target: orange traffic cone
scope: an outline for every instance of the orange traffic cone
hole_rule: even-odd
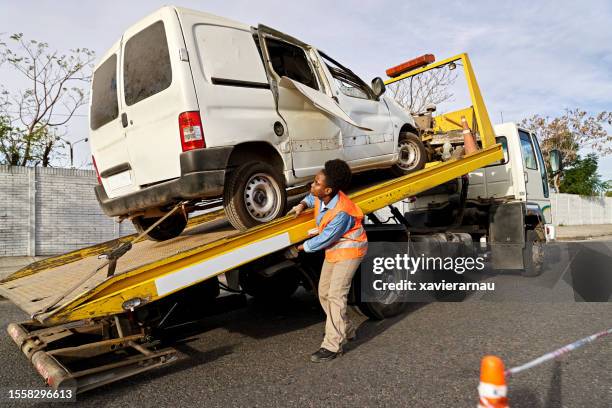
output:
[[[479,401],[478,408],[508,408],[507,388],[504,373],[505,369],[503,361],[499,357],[493,356],[486,356],[482,359],[481,366],[481,370],[480,383],[478,388],[479,396]]]
[[[463,129],[462,133],[464,138],[464,147],[465,155],[469,155],[474,153],[478,150],[478,146],[474,135],[469,127],[465,116],[461,116],[461,121]]]

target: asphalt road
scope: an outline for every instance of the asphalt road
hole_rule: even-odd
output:
[[[309,354],[317,350],[323,335],[324,317],[313,295],[300,291],[286,303],[270,306],[250,299],[245,307],[208,318],[188,328],[192,333],[176,346],[185,357],[176,364],[79,395],[79,406],[111,407],[138,406],[394,406],[417,407],[472,407],[476,406],[480,359],[487,354],[495,354],[503,358],[508,366],[519,365],[577,339],[611,327],[612,302],[577,302],[568,279],[588,267],[584,262],[609,249],[612,242],[599,241],[592,247],[556,252],[547,272],[536,278],[524,278],[512,273],[485,278],[497,283],[496,295],[471,295],[462,302],[413,304],[400,316],[380,322],[370,321],[352,311],[351,315],[359,325],[358,339],[349,345],[344,356],[326,364],[310,364]],[[509,396],[512,407],[612,407],[612,338],[608,337],[509,379]],[[42,386],[42,380],[7,335],[0,335],[0,354],[2,358],[1,382],[4,387],[24,389]],[[0,311],[3,329],[9,322],[27,319],[25,315],[8,301],[1,300]]]

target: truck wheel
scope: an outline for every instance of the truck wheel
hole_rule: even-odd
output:
[[[409,304],[398,300],[399,294],[395,291],[376,291],[377,298],[372,301],[366,302],[361,300],[361,270],[358,269],[353,280],[352,288],[356,301],[356,305],[362,313],[371,319],[376,320],[381,320],[395,316],[403,312]],[[406,277],[394,276],[402,273],[395,270],[394,275],[388,274],[379,275],[387,282],[397,282]]]
[[[522,276],[531,277],[539,276],[542,272],[544,259],[544,249],[546,240],[544,231],[542,227],[537,227],[533,230],[529,230],[526,232],[525,247],[523,250],[523,262],[524,268],[522,272]]]
[[[179,236],[185,228],[187,224],[187,220],[181,212],[171,215],[145,235],[149,240],[156,241],[165,241]],[[131,220],[138,234],[143,232],[162,217],[156,217],[148,218],[138,217]]]
[[[264,276],[258,273],[254,270],[247,267],[239,270],[239,280],[241,288],[249,295],[258,299],[265,300],[276,300],[288,298],[296,291],[299,285],[299,272],[293,268],[289,267],[278,271],[273,275],[269,277]]]
[[[403,132],[399,134],[398,151],[399,155],[398,160],[391,168],[391,172],[396,176],[401,176],[406,175],[418,170],[423,169],[427,161],[427,152],[425,147],[420,139],[420,137],[413,133],[409,132]]]
[[[223,198],[226,216],[231,224],[238,230],[244,230],[257,225],[268,222],[280,216],[284,215],[287,197],[284,178],[280,173],[267,163],[252,161],[240,166],[230,174],[224,190]]]

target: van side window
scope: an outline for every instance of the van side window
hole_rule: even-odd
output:
[[[369,99],[376,100],[372,90],[356,75],[351,71],[335,62],[333,59],[329,58],[326,54],[319,52],[324,62],[325,63],[338,87],[343,94],[348,96],[363,99]]]
[[[296,46],[279,40],[266,38],[266,44],[274,71],[280,76],[285,76],[319,91],[319,87],[314,73],[304,51],[300,48]]]
[[[538,170],[537,162],[532,143],[531,142],[529,134],[523,131],[519,131],[520,140],[522,155],[523,155],[524,163],[527,169],[531,169]]]
[[[172,81],[172,73],[166,36],[163,21],[158,21],[135,35],[128,40],[124,49],[124,61],[123,66],[125,100],[127,105],[131,105],[158,93],[169,87]]]
[[[508,163],[509,158],[507,142],[507,138],[504,136],[497,136],[495,139],[496,143],[500,144],[502,145],[503,155],[503,159],[502,159],[491,164],[484,167],[489,167],[493,166],[504,165]]]
[[[93,131],[117,118],[118,114],[117,85],[117,79],[116,75],[117,67],[117,55],[113,54],[96,69],[93,76],[92,91],[92,99],[90,111],[90,126]]]

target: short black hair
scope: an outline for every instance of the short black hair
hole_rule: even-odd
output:
[[[325,162],[323,170],[322,171],[325,176],[325,180],[328,187],[332,188],[334,196],[339,191],[348,189],[351,181],[352,175],[351,169],[346,162],[340,159],[335,159]]]

